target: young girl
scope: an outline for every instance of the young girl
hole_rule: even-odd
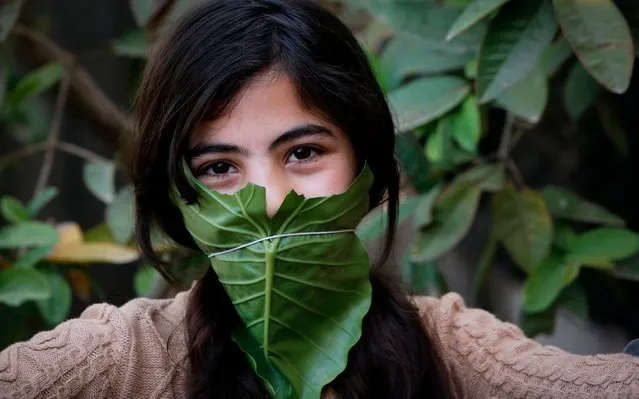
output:
[[[441,298],[409,297],[395,278],[371,264],[353,230],[368,210],[387,200],[389,223],[387,250],[393,241],[400,178],[394,154],[394,127],[387,103],[355,38],[339,20],[309,0],[216,0],[191,12],[156,47],[144,74],[136,104],[137,126],[131,165],[137,203],[137,239],[144,254],[170,280],[182,272],[163,263],[150,241],[160,231],[182,246],[206,252],[212,267],[188,290],[166,300],[136,299],[119,308],[106,304],[92,305],[78,318],[8,348],[0,354],[0,398],[450,398],[639,398],[639,360],[627,355],[577,356],[535,343],[513,325],[501,322],[483,310],[466,309],[460,296],[451,293]]]

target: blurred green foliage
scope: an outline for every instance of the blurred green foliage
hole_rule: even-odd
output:
[[[401,270],[417,293],[444,293],[448,289],[436,262],[460,243],[474,222],[481,199],[489,199],[492,227],[474,277],[473,296],[478,294],[491,271],[497,249],[502,246],[526,276],[521,324],[529,334],[552,330],[555,311],[563,307],[584,318],[588,314],[586,295],[576,280],[582,268],[593,268],[621,279],[639,280],[639,266],[633,257],[639,250],[639,235],[625,228],[623,219],[561,187],[527,187],[510,153],[521,136],[540,122],[550,97],[549,82],[561,70],[568,70],[561,93],[566,113],[575,122],[595,104],[603,125],[621,152],[627,151],[624,133],[616,126],[614,110],[601,101],[602,92],[622,93],[628,89],[637,52],[634,39],[639,39],[639,5],[630,0],[348,0],[342,5],[345,12],[365,11],[367,26],[357,34],[397,117],[397,153],[415,193],[403,196],[399,221],[411,221],[416,233],[409,251],[401,256]],[[67,145],[54,148],[85,158],[84,186],[104,204],[104,222],[84,232],[75,222],[41,221],[39,214],[57,195],[57,188],[39,184],[34,197],[25,204],[7,194],[0,198],[0,212],[5,222],[0,231],[0,307],[2,311],[0,346],[27,337],[45,326],[54,326],[67,318],[73,296],[85,301],[100,296],[100,288],[84,267],[92,263],[130,263],[139,259],[133,238],[132,186],[115,186],[119,160],[103,158]],[[25,146],[21,153],[0,155],[0,165],[18,162],[21,155],[51,149],[56,115],[47,113],[41,94],[56,87],[62,91],[66,79],[73,79],[68,62],[56,60],[19,76],[4,59],[0,71],[0,123],[2,132]],[[138,26],[108,45],[115,55],[145,60],[156,36],[198,0],[131,0],[131,11]],[[10,0],[0,5],[0,40],[12,41],[10,33],[19,17],[22,0]],[[189,264],[195,275],[205,262],[201,256],[182,251],[159,239],[157,243],[169,261]],[[357,232],[365,240],[376,240],[387,228],[383,209],[377,209],[361,225]],[[160,275],[149,266],[141,266],[133,282],[138,295],[147,295]],[[494,134],[501,138],[498,150],[483,154],[481,143]],[[494,115],[506,115],[503,121]]]

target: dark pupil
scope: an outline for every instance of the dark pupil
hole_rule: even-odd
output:
[[[213,163],[210,167],[212,171],[216,174],[224,174],[229,172],[230,166],[228,163],[222,162],[216,162],[218,163]]]
[[[297,159],[306,159],[310,157],[311,155],[311,148],[307,147],[302,147],[295,150],[294,149],[294,154]]]

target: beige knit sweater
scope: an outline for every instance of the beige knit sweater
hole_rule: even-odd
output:
[[[160,300],[136,299],[119,308],[106,304],[91,305],[79,318],[63,323],[53,330],[37,334],[29,341],[15,344],[0,353],[0,398],[158,398],[171,399],[184,397],[186,372],[185,345],[182,320],[185,313],[188,290],[173,299]],[[587,356],[576,356],[552,347],[542,346],[525,337],[516,326],[501,322],[485,311],[466,308],[458,294],[449,294],[440,299],[419,296],[415,301],[445,363],[453,383],[461,389],[463,398],[639,398],[639,359],[622,354]]]

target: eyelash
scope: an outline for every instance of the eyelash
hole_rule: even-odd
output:
[[[300,149],[309,149],[315,153],[310,158],[293,161],[297,164],[300,164],[312,162],[317,158],[325,154],[326,151],[316,146],[310,145],[303,145],[292,148],[286,155],[286,160],[293,156],[294,152]],[[228,173],[222,174],[208,173],[207,171],[214,165],[220,163],[229,165],[230,167],[237,168],[232,162],[221,160],[217,160],[212,162],[205,164],[198,169],[197,173],[197,177],[205,175],[211,176],[217,178],[224,178]]]

